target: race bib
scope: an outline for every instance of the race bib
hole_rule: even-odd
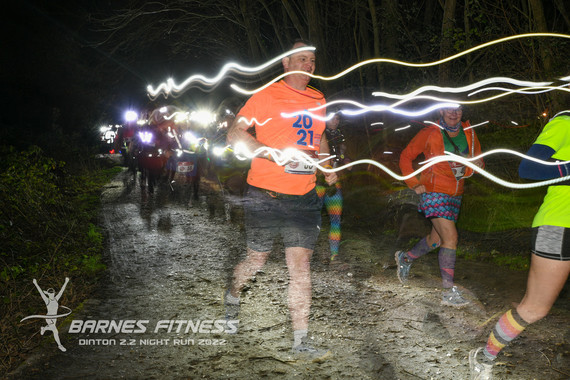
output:
[[[193,171],[194,169],[194,163],[192,162],[178,162],[177,167],[177,172],[180,173],[188,173]]]
[[[463,178],[465,174],[466,168],[466,166],[460,163],[456,162],[450,162],[450,166],[453,173],[456,179],[459,180]]]
[[[284,166],[285,172],[291,174],[310,175],[315,174],[317,169],[316,164],[310,164],[306,162],[292,161],[288,163]],[[311,157],[310,158],[316,162],[317,158],[317,154],[316,151],[302,151]]]

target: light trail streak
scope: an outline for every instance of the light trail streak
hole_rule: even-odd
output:
[[[305,163],[313,165],[321,163],[335,157],[334,155],[328,155],[322,159],[316,160],[306,153],[301,150],[293,148],[288,148],[284,150],[281,150],[265,146],[257,149],[253,152],[250,151],[244,143],[237,143],[234,148],[234,152],[237,158],[241,160],[251,159],[259,156],[264,157],[268,154],[270,154],[272,159],[279,165],[282,166],[290,162],[296,162]]]
[[[262,90],[277,81],[286,76],[301,73],[309,76],[313,78],[326,81],[335,80],[365,65],[381,63],[391,63],[404,66],[413,67],[424,67],[435,66],[458,58],[484,48],[497,44],[516,39],[535,37],[546,37],[565,38],[570,39],[570,35],[554,33],[526,33],[502,38],[487,42],[440,60],[426,63],[414,63],[384,58],[375,58],[360,62],[333,76],[325,77],[300,71],[293,71],[282,74],[273,79],[273,80],[258,88],[253,90],[246,90],[234,84],[229,86],[234,90],[245,95],[251,95]]]
[[[554,115],[551,119],[551,120],[560,115],[565,114],[570,114],[570,110],[563,110],[565,111],[561,111]]]
[[[474,125],[472,125],[468,127],[464,128],[464,130],[467,130],[481,126],[489,123],[489,121],[485,121]]]
[[[469,161],[475,161],[491,155],[498,154],[509,154],[517,156],[524,159],[538,163],[544,165],[553,166],[562,164],[566,164],[570,163],[570,161],[562,161],[556,162],[540,160],[540,159],[530,156],[524,154],[513,150],[501,148],[497,148],[483,153],[475,157],[466,158],[462,157],[450,152],[445,151],[445,154],[451,156]],[[437,156],[419,163],[421,165],[428,163],[437,158]]]
[[[488,78],[472,84],[461,87],[443,87],[432,85],[423,86],[407,94],[401,95],[382,92],[372,92],[373,96],[383,97],[395,99],[405,99],[409,98],[411,99],[424,92],[433,91],[449,93],[460,93],[465,92],[494,83],[507,83],[522,87],[541,87],[550,85],[553,82],[539,82],[523,81],[505,77],[494,77],[492,78]]]
[[[489,87],[477,90],[467,95],[470,96],[480,93],[480,92],[496,90],[503,91],[507,94],[513,93],[530,94],[536,94],[543,93],[554,90],[570,91],[566,87],[570,86],[570,84],[566,84],[558,86],[539,86],[520,89],[511,89],[499,87]]]
[[[546,91],[560,90],[561,91],[569,92],[568,83],[560,86],[553,86],[535,87],[519,89],[505,89],[505,92],[485,98],[476,100],[461,100],[447,99],[434,96],[423,95],[419,95],[413,98],[408,98],[402,99],[390,105],[375,105],[367,106],[352,100],[338,100],[307,110],[290,113],[282,113],[281,116],[285,118],[295,117],[299,115],[308,115],[318,120],[327,121],[333,117],[335,113],[331,113],[323,117],[311,112],[337,104],[348,104],[360,108],[360,110],[345,110],[339,111],[343,114],[353,116],[362,114],[368,112],[377,112],[388,111],[393,113],[412,117],[424,115],[441,108],[456,108],[462,105],[467,105],[483,103],[516,93],[533,94],[538,92],[524,92],[527,91],[542,88]],[[436,103],[428,107],[415,111],[408,111],[396,107],[400,105],[412,100],[418,100],[418,99],[435,101],[441,103]]]
[[[269,153],[276,163],[281,166],[291,161],[315,165],[320,171],[329,173],[340,171],[356,165],[365,164],[372,165],[377,167],[393,178],[399,181],[403,181],[415,177],[425,170],[432,166],[442,162],[457,162],[469,167],[486,178],[504,187],[516,189],[526,189],[550,185],[564,181],[570,180],[570,176],[563,177],[531,183],[516,183],[504,180],[488,172],[471,162],[493,154],[511,154],[536,162],[546,165],[551,165],[568,164],[570,161],[558,162],[553,162],[543,161],[533,157],[508,149],[495,149],[474,157],[466,158],[448,152],[444,155],[435,157],[420,163],[422,166],[415,171],[405,176],[398,175],[382,164],[374,160],[368,159],[363,159],[351,162],[336,168],[329,169],[320,165],[320,163],[327,161],[334,156],[327,157],[321,160],[315,160],[305,153],[299,150],[293,148],[289,148],[282,151],[277,149],[266,147],[259,148],[252,152],[247,149],[246,145],[242,143],[237,143],[234,149],[236,157],[241,160],[250,159],[259,156],[264,156]]]
[[[438,99],[440,102],[416,111],[409,111],[395,107],[408,100],[403,100],[391,105],[377,105],[367,106],[357,102],[349,100],[340,100],[307,110],[293,112],[291,113],[281,113],[282,118],[293,118],[299,115],[307,115],[315,119],[323,121],[328,121],[333,118],[335,113],[331,113],[325,116],[321,116],[311,112],[319,110],[323,108],[329,107],[333,104],[338,103],[351,104],[361,109],[358,110],[346,110],[339,111],[344,115],[354,116],[369,112],[377,112],[388,111],[397,114],[412,117],[424,115],[441,108],[456,108],[460,106],[460,103]],[[417,98],[432,99],[436,99],[432,97],[421,96]]]
[[[174,80],[170,77],[167,81],[160,84],[155,89],[152,85],[147,86],[147,92],[152,99],[154,99],[159,95],[163,93],[165,97],[170,93],[183,91],[187,87],[196,82],[202,84],[209,86],[215,85],[223,79],[230,72],[235,72],[252,75],[264,70],[287,56],[303,51],[313,51],[317,48],[310,46],[304,46],[284,53],[261,65],[254,67],[243,66],[237,63],[231,62],[223,66],[222,70],[216,76],[209,78],[200,74],[192,75],[180,84],[176,84]]]
[[[272,118],[268,118],[264,121],[262,122],[258,121],[255,117],[250,120],[242,116],[238,120],[238,122],[245,121],[245,123],[246,123],[251,126],[251,125],[255,124],[259,126],[261,126],[272,120]]]

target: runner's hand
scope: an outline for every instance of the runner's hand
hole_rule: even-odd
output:
[[[426,192],[426,189],[424,185],[418,185],[413,188],[413,189],[416,193],[417,194],[421,194]]]
[[[332,172],[326,173],[328,172],[323,172],[325,179],[326,182],[329,186],[335,184],[338,180],[338,176],[336,172]]]

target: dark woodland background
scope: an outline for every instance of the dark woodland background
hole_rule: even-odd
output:
[[[317,74],[330,77],[363,60],[382,57],[415,63],[433,62],[495,39],[518,34],[542,32],[567,33],[570,29],[570,11],[564,0],[470,1],[444,0],[404,1],[388,0],[332,0],[322,1],[230,0],[224,1],[181,0],[177,1],[72,1],[56,2],[22,1],[2,24],[3,54],[0,78],[5,112],[1,113],[2,140],[19,146],[38,139],[37,135],[49,131],[49,139],[78,137],[81,142],[101,123],[118,123],[125,108],[147,106],[146,85],[155,85],[171,77],[180,82],[192,74],[216,75],[225,63],[232,61],[251,66],[258,65],[288,49],[295,38],[309,39],[317,48]],[[569,38],[535,37],[517,39],[477,51],[442,65],[423,68],[411,68],[388,63],[366,65],[337,80],[312,83],[330,99],[348,98],[370,104],[379,101],[370,95],[374,90],[403,94],[427,84],[458,87],[494,76],[537,81],[553,81],[568,74]],[[567,104],[567,92],[554,91],[544,95],[508,96],[495,103],[471,108],[473,116],[483,109],[489,118],[516,119],[534,117],[546,109],[557,110]],[[175,101],[189,105],[217,106],[228,93],[230,78],[213,90],[191,89]],[[251,88],[281,70],[278,66],[264,77],[249,78]],[[390,115],[377,113],[374,118],[389,119]]]

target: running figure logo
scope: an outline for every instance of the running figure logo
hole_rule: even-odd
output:
[[[62,314],[58,314],[58,310],[59,306],[58,301],[61,297],[70,279],[66,277],[65,282],[58,294],[56,296],[55,291],[52,287],[45,291],[42,290],[35,279],[33,279],[33,283],[39,292],[48,309],[46,315],[33,315],[23,318],[20,322],[28,319],[39,318],[46,320],[47,325],[42,327],[40,331],[42,336],[46,330],[52,331],[55,340],[60,350],[64,352],[67,350],[62,345],[60,341],[58,331],[56,325],[57,318],[65,317],[73,311],[65,306],[61,306],[61,308],[66,309],[66,313]]]

